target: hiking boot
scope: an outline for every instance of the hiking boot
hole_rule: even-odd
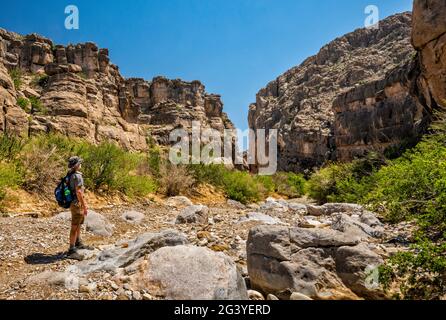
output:
[[[76,243],[75,247],[76,249],[85,250],[94,250],[94,248],[84,244],[81,242],[77,243]]]
[[[73,260],[82,261],[84,258],[84,256],[78,253],[76,249],[74,248],[70,248],[65,256],[69,259]]]

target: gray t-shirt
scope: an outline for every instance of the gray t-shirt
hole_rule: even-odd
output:
[[[70,188],[74,194],[73,197],[74,197],[74,201],[73,201],[76,205],[78,202],[77,196],[76,192],[79,187],[81,187],[83,191],[84,185],[84,180],[81,172],[76,172],[71,176],[70,181]]]

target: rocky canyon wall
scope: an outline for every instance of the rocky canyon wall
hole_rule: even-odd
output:
[[[110,63],[108,49],[100,49],[93,43],[63,46],[55,44],[50,40],[35,34],[23,36],[0,29],[0,130],[25,136],[54,132],[84,138],[94,143],[111,140],[130,150],[146,150],[149,141],[161,144],[169,144],[169,132],[175,128],[190,128],[192,121],[199,121],[204,128],[213,128],[221,131],[227,128],[232,128],[232,124],[223,110],[223,104],[219,96],[206,93],[204,85],[198,81],[188,82],[157,77],[151,81],[140,79],[123,79],[117,66]]]
[[[249,123],[251,128],[271,128],[279,130],[279,169],[287,171],[303,171],[321,166],[329,160],[349,161],[372,150],[382,152],[388,147],[416,136],[423,131],[428,121],[428,114],[423,104],[413,93],[418,90],[417,80],[420,70],[417,54],[411,44],[412,18],[411,13],[402,13],[381,20],[378,29],[359,29],[335,40],[327,45],[315,56],[309,58],[300,65],[288,71],[259,92],[255,104],[250,105]]]
[[[413,22],[412,41],[419,54],[420,60],[420,66],[422,73],[418,80],[418,85],[426,107],[432,110],[437,108],[446,109],[446,0],[415,0],[413,8]]]

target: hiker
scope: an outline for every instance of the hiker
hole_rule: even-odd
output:
[[[83,244],[80,237],[81,227],[83,225],[88,212],[87,206],[84,194],[84,182],[82,174],[80,171],[83,160],[79,157],[71,157],[68,162],[68,166],[69,170],[68,175],[70,188],[73,194],[73,200],[70,206],[70,209],[72,217],[70,236],[70,246],[67,254],[69,258],[79,260],[83,258],[77,252],[78,249],[92,250],[92,248]]]

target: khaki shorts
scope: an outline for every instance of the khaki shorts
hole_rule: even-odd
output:
[[[85,220],[85,216],[83,214],[81,209],[81,205],[78,203],[72,203],[70,207],[70,209],[72,217],[72,225],[83,225]]]

